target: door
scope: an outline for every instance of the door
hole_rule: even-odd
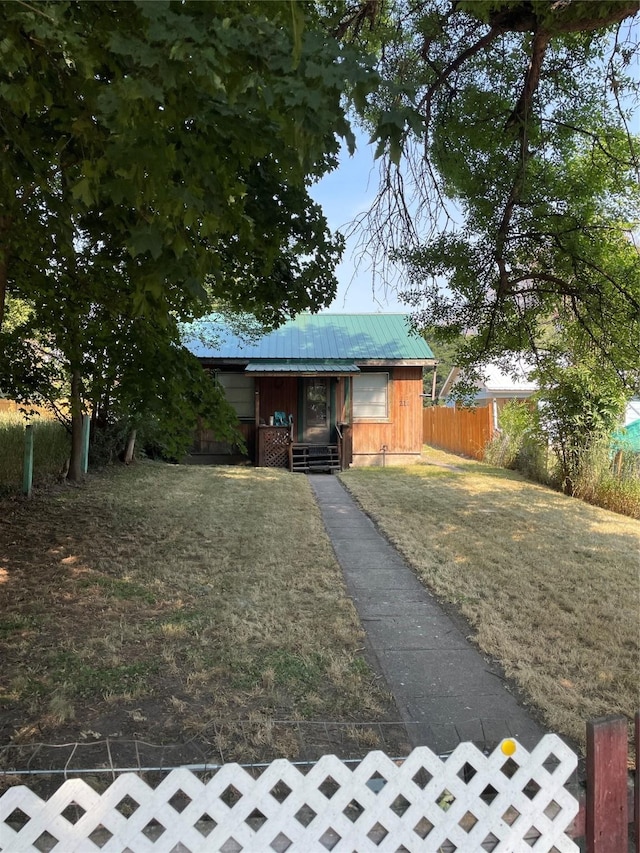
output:
[[[328,444],[330,440],[330,409],[329,380],[325,378],[314,377],[304,379],[303,414],[303,442],[311,444]]]

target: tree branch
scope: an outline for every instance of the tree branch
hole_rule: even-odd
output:
[[[596,146],[601,150],[603,154],[613,162],[625,167],[632,167],[639,168],[638,159],[635,155],[635,147],[633,138],[626,127],[626,122],[625,127],[627,133],[631,158],[629,161],[620,160],[611,153],[603,144],[598,134],[567,122],[563,122],[545,117],[542,120],[548,124],[552,124],[556,126],[565,128],[592,139]]]
[[[498,28],[492,28],[489,32],[475,43],[460,54],[444,69],[440,71],[436,79],[429,87],[417,106],[418,111],[424,110],[425,114],[425,125],[428,125],[431,113],[431,103],[436,92],[440,87],[451,75],[455,71],[468,59],[488,46],[500,36],[504,32]]]
[[[502,290],[508,285],[509,278],[504,253],[514,209],[520,199],[526,173],[527,163],[531,156],[528,149],[528,127],[533,95],[538,87],[543,60],[550,40],[548,34],[536,33],[533,40],[531,50],[531,59],[518,102],[507,123],[506,127],[517,125],[519,130],[520,146],[520,154],[518,166],[503,213],[496,237],[496,247],[495,258],[499,272],[499,284],[496,296],[496,302],[500,302]]]
[[[531,50],[531,57],[520,96],[516,105],[505,125],[505,129],[514,126],[524,126],[525,131],[530,112],[533,95],[537,89],[539,84],[542,64],[550,38],[549,34],[535,32]]]
[[[601,29],[621,21],[636,14],[640,8],[640,0],[626,0],[613,4],[594,3],[558,2],[549,3],[548,7],[553,16],[547,14],[542,21],[535,13],[530,3],[523,0],[518,6],[500,10],[490,16],[489,21],[492,27],[499,27],[506,31],[515,32],[544,31],[548,35],[565,33],[588,32]],[[585,18],[575,13],[576,6],[583,10],[586,5],[593,11],[592,18]]]

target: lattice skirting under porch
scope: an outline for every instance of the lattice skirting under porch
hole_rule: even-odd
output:
[[[546,735],[530,753],[514,741],[505,741],[487,756],[470,743],[461,743],[444,762],[426,747],[416,748],[406,759],[392,760],[381,752],[372,752],[352,768],[334,756],[325,756],[309,768],[300,768],[282,758],[253,774],[236,764],[223,765],[206,781],[186,769],[173,769],[154,790],[136,774],[124,773],[101,795],[80,779],[69,779],[45,802],[23,785],[10,788],[0,799],[0,850],[14,852],[55,850],[64,853],[100,850],[104,853],[155,851],[200,853],[254,851],[343,851],[353,853],[410,851],[528,853],[577,853],[578,847],[565,833],[578,811],[578,801],[564,788],[578,761],[574,753],[555,735]]]

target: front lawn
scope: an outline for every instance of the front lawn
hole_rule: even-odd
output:
[[[17,744],[138,740],[159,744],[190,744],[210,761],[248,761],[334,752],[358,755],[377,747],[407,751],[400,727],[385,728],[393,742],[381,743],[382,726],[325,727],[326,721],[357,724],[398,719],[394,706],[363,658],[363,635],[306,479],[280,470],[175,466],[147,462],[94,474],[82,488],[63,486],[35,493],[33,499],[7,498],[0,507],[0,702],[1,746]],[[135,762],[135,756],[119,753],[123,761]]]
[[[639,566],[640,523],[531,483],[514,473],[427,449],[422,464],[404,468],[353,469],[340,476],[349,490],[414,567],[426,585],[465,616],[472,626],[472,635],[480,648],[498,660],[552,729],[584,744],[584,721],[606,714],[621,713],[633,717],[640,693],[639,644],[640,585]]]

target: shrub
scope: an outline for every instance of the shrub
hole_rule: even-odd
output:
[[[541,388],[537,395],[538,406],[537,411],[540,428],[556,457],[559,477],[562,490],[569,495],[575,494],[583,471],[594,469],[588,477],[597,477],[596,471],[609,464],[608,446],[611,436],[619,422],[626,403],[625,390],[618,375],[593,363],[593,358],[585,357],[582,361],[564,366],[560,364],[547,364],[542,377]],[[599,445],[605,446],[604,461],[597,456],[603,452]]]
[[[546,483],[548,479],[546,446],[539,430],[536,412],[525,402],[514,400],[505,404],[499,415],[499,431],[486,448],[484,459],[490,464],[519,471],[531,479]]]
[[[595,505],[636,518],[640,518],[640,455],[631,451],[612,451],[610,441],[605,439],[592,442],[582,455],[574,483],[574,496]]]
[[[609,437],[594,436],[581,448],[573,448],[574,469],[572,484],[572,496],[597,506],[635,518],[640,518],[640,454],[631,451],[613,450]],[[525,404],[513,401],[503,408],[500,417],[500,431],[485,450],[485,461],[493,465],[517,470],[530,479],[550,485],[562,491],[565,481],[566,472],[556,455],[548,452],[546,435],[538,426],[537,413]]]

